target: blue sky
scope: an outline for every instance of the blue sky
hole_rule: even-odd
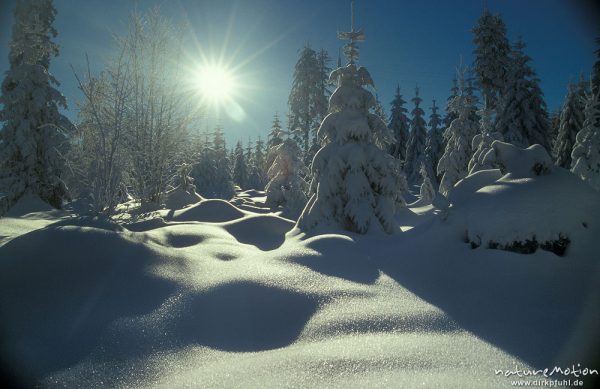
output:
[[[110,35],[125,30],[128,13],[136,7],[143,10],[158,5],[164,14],[180,25],[186,19],[192,27],[202,50],[216,56],[221,53],[225,61],[235,65],[248,62],[238,70],[243,83],[252,85],[238,101],[247,116],[241,123],[224,116],[222,121],[229,141],[267,136],[274,112],[285,114],[294,65],[300,48],[308,42],[315,49],[326,48],[335,59],[342,42],[337,39],[335,32],[350,29],[349,0],[307,0],[303,1],[271,0],[209,0],[205,1],[167,0],[128,1],[120,0],[54,0],[58,12],[55,26],[59,33],[57,41],[61,46],[61,55],[53,60],[51,70],[61,83],[61,90],[68,97],[70,118],[76,119],[78,101],[82,98],[70,65],[81,73],[85,67],[85,53],[89,55],[93,68],[100,69],[114,46]],[[376,84],[377,92],[387,111],[397,83],[401,86],[405,100],[410,100],[418,83],[427,109],[434,96],[442,106],[448,94],[454,71],[461,55],[465,63],[470,63],[473,49],[471,29],[482,12],[484,0],[418,1],[356,0],[356,24],[365,31],[367,40],[361,44],[360,63],[368,68]],[[521,35],[528,45],[526,50],[540,78],[547,104],[551,110],[560,107],[570,78],[578,76],[579,72],[589,73],[593,64],[597,21],[589,16],[592,10],[582,6],[585,2],[562,0],[487,0],[487,6],[492,12],[501,14],[507,26],[510,40]],[[8,49],[14,1],[3,1],[0,10],[0,73],[4,73],[8,66]],[[191,44],[187,51],[190,57],[199,56],[197,49]]]

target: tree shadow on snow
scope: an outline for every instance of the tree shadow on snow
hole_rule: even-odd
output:
[[[551,254],[547,254],[548,258],[531,258],[526,255],[481,249],[473,250],[456,237],[444,238],[436,242],[426,241],[422,230],[432,225],[416,226],[408,235],[399,238],[407,240],[406,244],[395,243],[394,247],[405,247],[399,256],[377,255],[379,269],[416,295],[443,310],[463,328],[476,336],[537,368],[552,368],[580,316],[582,307],[586,300],[587,292],[585,284],[562,258],[551,258]],[[437,251],[438,255],[430,255],[427,247],[432,245],[447,248]],[[553,262],[547,269],[543,264],[544,259]],[[507,369],[511,366],[498,366],[498,369]],[[562,265],[557,265],[556,260],[563,261]],[[430,230],[427,236],[433,236]],[[564,269],[557,273],[557,268]]]
[[[250,282],[237,282],[220,286],[203,293],[194,296],[182,314],[175,322],[171,332],[176,336],[175,341],[181,344],[199,344],[226,351],[239,352],[251,352],[274,349],[287,346],[295,341],[318,307],[317,299],[311,296]]]
[[[0,248],[0,311],[4,319],[2,336],[6,339],[5,352],[26,375],[35,380],[76,364],[94,349],[110,324],[121,318],[148,313],[157,308],[175,289],[177,285],[171,281],[157,278],[148,273],[148,268],[159,259],[155,253],[141,244],[129,241],[118,234],[102,230],[83,230],[79,228],[68,229],[53,226],[20,236]]]

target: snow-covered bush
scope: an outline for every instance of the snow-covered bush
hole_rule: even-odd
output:
[[[550,156],[544,147],[538,144],[535,144],[525,149],[523,149],[512,144],[499,141],[494,141],[483,159],[483,164],[489,164],[496,163],[502,174],[509,174],[511,178],[531,178],[549,173],[554,169],[554,165]]]
[[[481,170],[484,170],[498,168],[492,159],[485,160],[486,154],[490,151],[492,142],[496,140],[502,140],[502,136],[500,133],[493,131],[492,120],[492,110],[484,106],[479,112],[480,118],[480,133],[473,137],[472,146],[474,152],[468,166],[469,175]]]
[[[598,217],[599,199],[594,198],[594,193],[567,171],[554,165],[551,158],[543,147],[537,144],[523,149],[508,143],[494,141],[488,154],[493,154],[503,176],[496,180],[498,170],[483,170],[469,176],[463,180],[470,186],[469,181],[487,183],[476,191],[468,190],[468,201],[452,199],[458,212],[465,212],[467,227],[467,238],[473,248],[481,246],[494,249],[500,249],[522,253],[532,253],[539,249],[553,252],[560,256],[566,254],[573,235],[585,228]],[[464,186],[459,183],[456,187],[457,192]],[[570,206],[567,201],[578,206]]]

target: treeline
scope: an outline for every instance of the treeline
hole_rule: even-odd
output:
[[[156,11],[131,16],[127,33],[115,39],[113,55],[98,73],[74,71],[83,95],[76,127],[58,112],[66,103],[48,69],[52,57],[58,55],[58,46],[51,41],[58,34],[52,26],[56,13],[51,0],[17,0],[10,49],[10,67],[2,84],[0,193],[0,210],[5,210],[26,193],[34,193],[57,208],[70,199],[81,199],[95,212],[111,214],[119,203],[135,197],[143,206],[161,207],[167,192],[182,182],[181,166],[188,165],[197,192],[206,197],[232,198],[236,187],[266,190],[268,203],[298,214],[316,190],[314,156],[337,137],[321,128],[327,117],[343,110],[362,109],[380,118],[390,134],[376,134],[400,178],[397,190],[406,194],[410,186],[420,185],[423,196],[447,195],[457,181],[478,170],[499,167],[488,152],[494,139],[525,147],[538,143],[551,152],[557,164],[574,172],[600,190],[600,128],[598,97],[600,62],[595,63],[590,81],[582,77],[578,83],[570,85],[562,111],[548,114],[539,82],[521,39],[511,44],[501,17],[485,10],[473,29],[474,63],[469,67],[459,66],[446,103],[423,103],[417,87],[411,95],[409,107],[398,85],[388,117],[376,95],[367,105],[339,91],[344,77],[356,77],[356,93],[373,82],[364,69],[341,71],[352,64],[352,51],[345,66],[339,57],[334,71],[327,51],[303,47],[294,70],[285,127],[276,113],[267,139],[227,146],[221,127],[205,133],[197,132],[204,114],[193,91],[187,88],[182,67],[182,33]],[[370,115],[365,116],[372,131],[382,131]],[[344,102],[331,100],[334,87]],[[349,120],[346,125],[363,125]]]

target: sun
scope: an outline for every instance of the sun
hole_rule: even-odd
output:
[[[235,93],[235,79],[230,70],[225,66],[210,64],[199,66],[196,72],[194,82],[198,92],[202,96],[203,100],[216,105],[219,105],[225,102],[230,101]]]

